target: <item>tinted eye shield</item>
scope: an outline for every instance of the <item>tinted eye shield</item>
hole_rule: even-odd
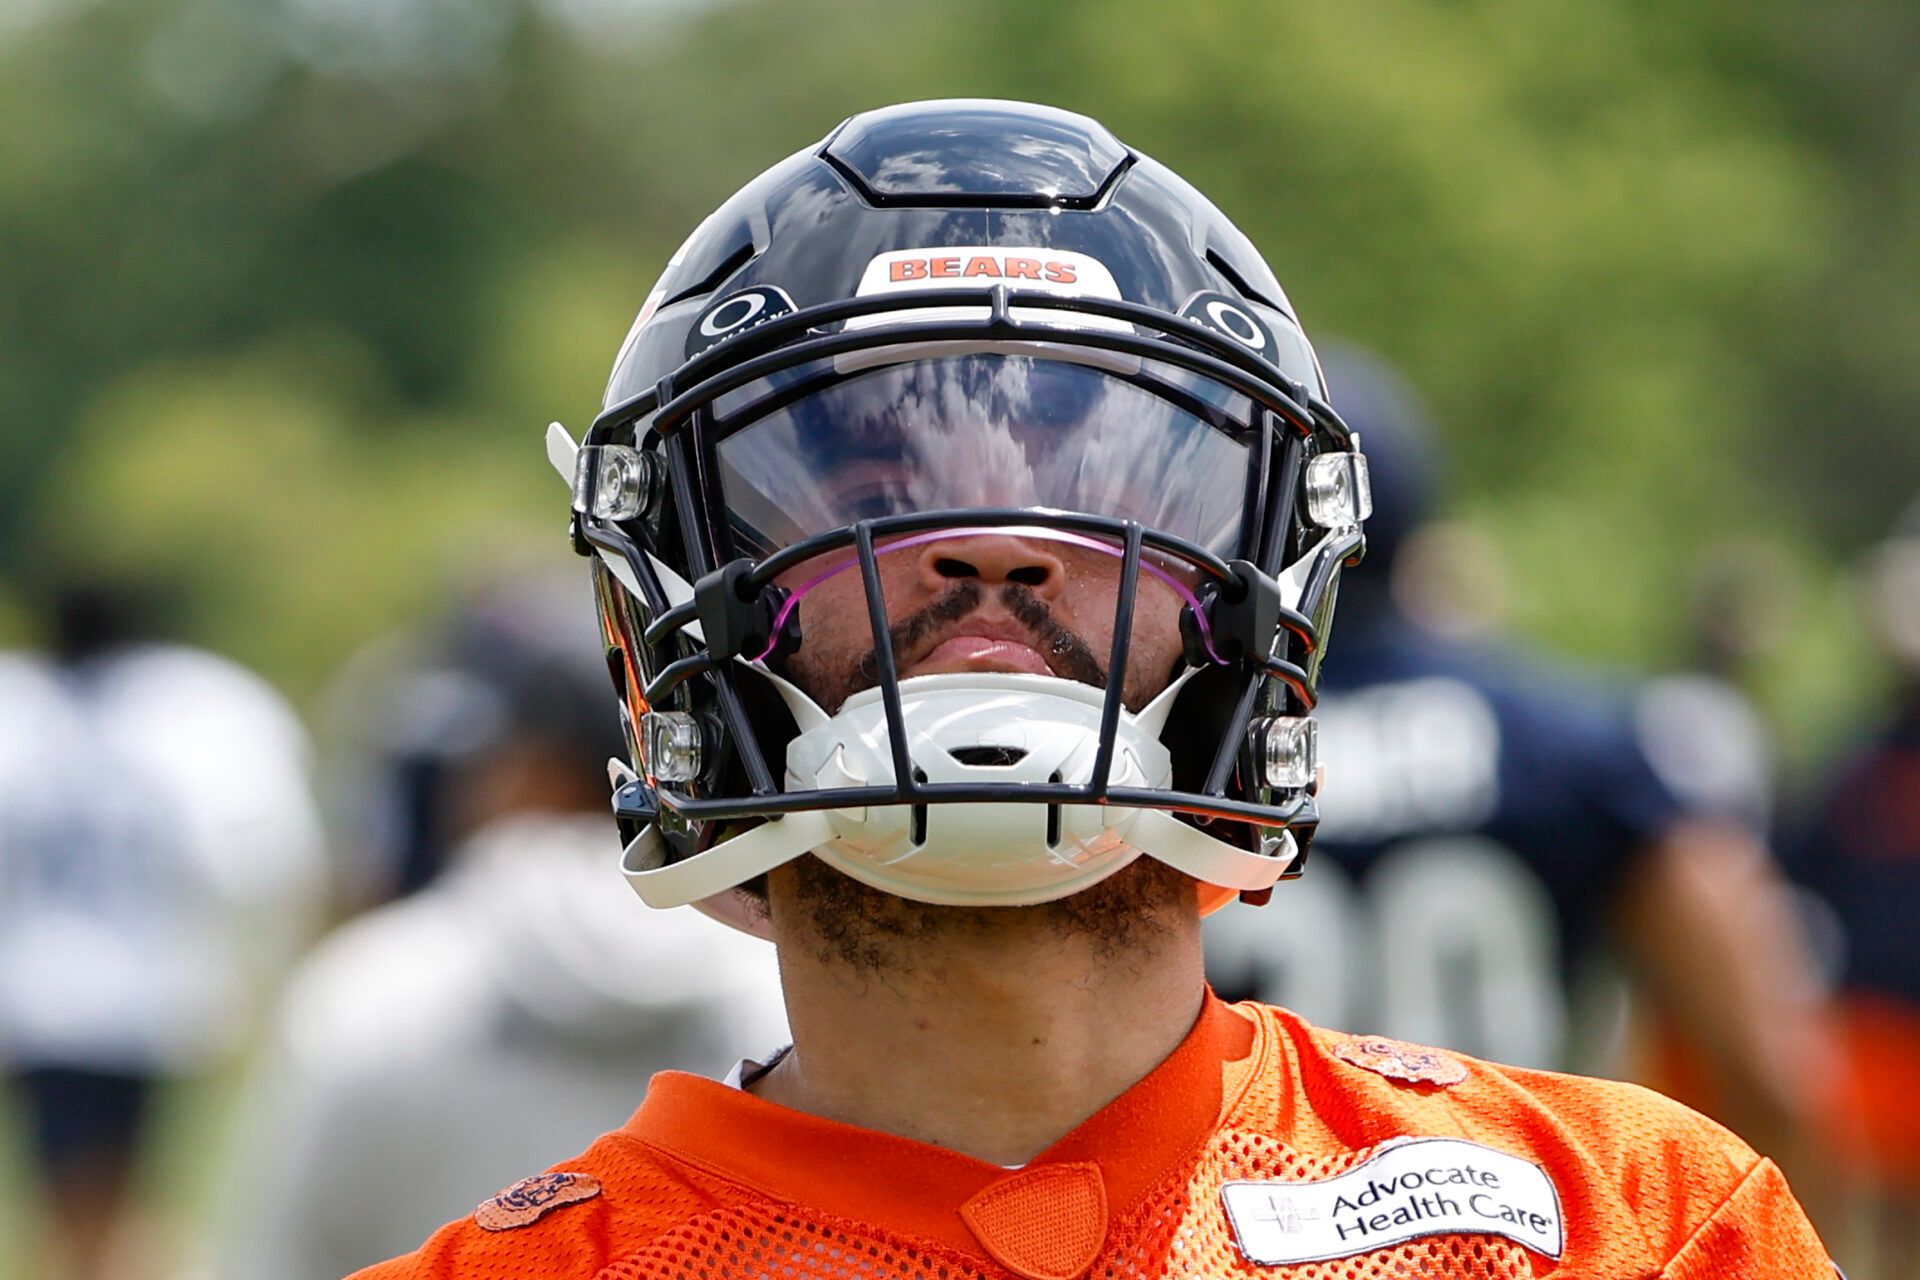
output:
[[[714,400],[763,378],[841,353],[945,341],[1096,348],[1179,368],[1246,396],[1274,425],[1250,442],[1254,510],[1246,513],[1236,560],[1131,520],[1023,507],[914,512],[867,520],[796,542],[760,560],[723,562],[729,530],[680,527],[689,566],[699,578],[691,599],[675,599],[643,549],[619,522],[590,518],[591,493],[576,505],[575,539],[626,563],[649,608],[642,641],[650,654],[682,653],[672,661],[648,664],[643,706],[663,707],[686,681],[705,674],[716,685],[718,710],[754,794],[737,798],[704,797],[663,787],[661,799],[693,821],[757,816],[849,805],[1010,799],[992,786],[914,784],[898,716],[897,684],[876,560],[905,539],[929,540],[958,529],[1030,532],[1043,520],[1046,536],[1099,548],[1121,560],[1111,670],[1123,670],[1140,573],[1174,580],[1156,561],[1162,557],[1193,567],[1199,586],[1178,583],[1194,622],[1189,659],[1215,667],[1238,667],[1248,680],[1237,701],[1250,714],[1269,679],[1284,686],[1298,714],[1314,703],[1306,657],[1317,647],[1315,617],[1341,563],[1359,552],[1360,534],[1322,537],[1297,582],[1297,607],[1262,587],[1296,558],[1303,532],[1291,509],[1308,454],[1352,447],[1351,435],[1327,406],[1278,371],[1203,327],[1151,308],[1102,299],[1019,292],[998,287],[983,302],[980,289],[957,289],[855,299],[800,311],[741,334],[696,358],[651,391],[607,410],[595,423],[586,444],[601,446],[639,440],[670,460],[658,481],[680,514],[725,510],[712,465],[715,442],[690,429]],[[823,555],[830,574],[861,567],[901,786],[786,795],[747,725],[730,663],[767,658],[796,599],[773,586],[775,577]],[[1105,787],[1106,759],[1089,787],[1022,787],[1020,800],[1128,804],[1271,825],[1312,821],[1311,797],[1295,795],[1283,805],[1252,803],[1227,796],[1239,744],[1223,741],[1200,793],[1133,792]],[[1157,335],[1035,321],[1033,311],[1082,312],[1123,320]],[[945,307],[943,317],[830,329],[849,318]],[[1116,681],[1104,705],[1102,751],[1110,751],[1120,704]],[[644,821],[645,797],[624,795]],[[693,501],[700,484],[711,485],[705,505]],[[988,313],[955,319],[955,306]],[[1276,493],[1286,511],[1264,509]],[[1264,598],[1241,608],[1234,596]],[[1285,643],[1261,642],[1283,630]]]
[[[1048,512],[1073,511],[1131,520],[1229,556],[1242,554],[1242,527],[1255,504],[1247,457],[1263,423],[1249,399],[1166,365],[1059,345],[1026,352],[968,344],[914,343],[805,365],[722,398],[695,428],[703,441],[711,440],[732,543],[727,557],[762,556],[797,541],[868,519],[920,511],[1018,507]]]

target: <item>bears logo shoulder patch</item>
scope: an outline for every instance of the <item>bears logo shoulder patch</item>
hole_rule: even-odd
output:
[[[487,1231],[506,1231],[530,1225],[553,1209],[594,1198],[601,1194],[602,1186],[596,1178],[582,1173],[558,1172],[538,1175],[521,1180],[480,1205],[473,1214],[476,1224]]]
[[[1334,1050],[1335,1056],[1350,1064],[1389,1078],[1411,1083],[1422,1083],[1445,1087],[1460,1083],[1467,1078],[1467,1069],[1459,1059],[1441,1050],[1379,1036],[1353,1036],[1342,1041]]]

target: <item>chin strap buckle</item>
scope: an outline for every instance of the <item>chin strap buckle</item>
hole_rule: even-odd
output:
[[[659,800],[654,790],[623,761],[614,758],[608,760],[609,780],[613,788],[611,806],[623,846],[630,844],[647,829],[655,826],[659,813]]]
[[[1311,845],[1316,830],[1316,826],[1305,826],[1297,830],[1289,829],[1288,834],[1292,837],[1293,853],[1287,866],[1281,873],[1280,880],[1284,881],[1297,879],[1305,874]]]

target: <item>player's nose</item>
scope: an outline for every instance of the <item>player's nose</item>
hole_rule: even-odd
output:
[[[1066,565],[1046,544],[1013,535],[993,533],[970,533],[937,540],[921,547],[918,566],[922,586],[933,592],[942,592],[965,580],[973,580],[987,588],[1016,582],[1044,598],[1056,598],[1066,586]]]

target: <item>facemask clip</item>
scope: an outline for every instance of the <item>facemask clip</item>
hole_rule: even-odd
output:
[[[783,624],[780,615],[790,593],[772,583],[755,591],[748,580],[754,562],[740,558],[703,577],[694,586],[695,603],[708,648],[716,659],[729,660],[740,657],[756,660],[788,656],[800,645],[800,625],[797,608],[789,609]]]
[[[1214,662],[1235,662],[1249,654],[1270,655],[1285,607],[1278,583],[1245,560],[1229,561],[1232,578],[1225,583],[1208,583],[1199,593],[1199,607],[1205,611],[1213,645],[1209,649],[1192,605],[1182,610],[1181,629],[1187,662],[1196,666]]]

